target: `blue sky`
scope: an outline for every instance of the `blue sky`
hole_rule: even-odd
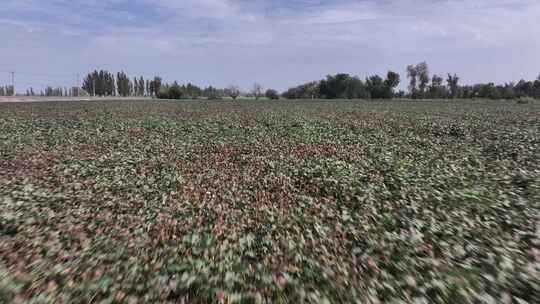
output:
[[[29,85],[36,87],[47,85],[73,85],[78,73],[83,74],[92,69],[124,70],[131,75],[152,76],[158,74],[168,81],[192,82],[201,85],[227,86],[234,84],[247,89],[255,82],[281,90],[300,83],[321,78],[330,73],[345,72],[363,77],[392,70],[399,72],[404,79],[406,64],[428,61],[432,73],[456,72],[466,84],[484,81],[502,82],[536,78],[540,73],[540,1],[535,0],[288,0],[77,0],[2,0],[0,6],[0,37],[4,37],[0,51],[0,83],[8,82],[9,76],[5,71],[15,70],[19,90]]]

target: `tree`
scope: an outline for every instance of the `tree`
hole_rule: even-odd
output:
[[[540,75],[537,80],[535,80],[533,87],[533,97],[538,98],[540,98]]]
[[[370,98],[370,94],[365,84],[359,78],[355,76],[348,79],[345,93],[345,97],[349,99],[366,99]]]
[[[387,88],[387,93],[386,91],[387,98],[392,98],[394,95],[394,89],[399,85],[400,81],[400,76],[399,74],[392,71],[387,72],[387,77],[385,81],[385,84]]]
[[[225,90],[218,89],[211,86],[210,86],[202,90],[202,96],[203,96],[210,100],[215,100],[220,99],[225,95],[223,91]]]
[[[424,97],[429,80],[429,71],[428,66],[426,62],[421,62],[415,66],[410,64],[407,68],[408,78],[410,79],[409,90],[411,94],[412,98]]]
[[[239,87],[235,86],[229,86],[226,90],[226,94],[234,100],[236,100],[240,95],[240,91]]]
[[[136,96],[138,95],[140,90],[139,85],[139,83],[137,77],[134,77],[133,80],[132,85],[133,83],[133,88],[132,95]]]
[[[494,83],[489,83],[485,84],[478,84],[473,86],[473,96],[471,97],[487,98],[494,99],[500,99],[501,97]]]
[[[155,83],[154,80],[151,80],[149,84],[150,96],[152,96],[152,97],[156,95],[155,87]]]
[[[450,90],[450,97],[452,98],[456,98],[458,94],[459,84],[458,86],[459,81],[459,77],[455,74],[453,76],[450,74],[448,74],[447,82],[449,90]]]
[[[115,82],[114,76],[113,74],[103,70],[99,71],[95,71],[90,73],[83,79],[83,83],[82,88],[92,96],[110,96],[115,95],[115,91],[116,91],[114,82]],[[78,91],[76,95],[79,95]]]
[[[156,76],[155,78],[154,76],[153,85],[154,93],[157,95],[160,91],[161,90],[162,80],[161,78]]]
[[[429,71],[427,63],[424,62],[420,63],[416,66],[419,80],[419,90],[423,98],[423,96],[424,96],[430,79],[429,78]]]
[[[109,91],[110,89],[110,95],[115,96],[117,95],[117,90],[115,84],[115,79],[113,74],[111,72],[110,77],[110,86]]]
[[[95,92],[95,85],[96,77],[95,73],[91,73],[87,75],[83,80],[82,88],[92,96],[94,96]]]
[[[516,84],[515,88],[516,94],[517,92],[518,97],[523,97],[527,96],[532,97],[535,95],[534,92],[535,85],[534,82],[528,81],[526,81],[522,79]]]
[[[268,99],[275,100],[279,99],[279,93],[275,90],[271,89],[267,89],[269,90],[266,90],[265,95]]]
[[[396,88],[399,85],[400,81],[400,76],[399,74],[392,71],[387,72],[386,85],[392,88]]]
[[[503,85],[498,86],[497,88],[500,92],[501,98],[508,99],[512,99],[516,96],[514,88],[515,87],[514,83],[510,82],[512,83],[506,83]]]
[[[83,80],[82,88],[92,96],[94,96],[95,92],[95,74],[93,73],[91,73],[87,75]]]
[[[346,98],[346,94],[348,83],[352,77],[348,74],[343,74],[329,75],[325,79],[320,82],[320,93],[321,97],[329,99],[342,98]]]
[[[123,97],[130,96],[132,92],[132,85],[129,77],[123,71],[118,73],[117,72],[117,77],[116,79],[118,94]]]
[[[254,83],[253,87],[251,91],[252,95],[256,98],[257,101],[263,94],[263,87],[262,85],[258,83]]]
[[[140,75],[139,82],[139,95],[141,96],[145,96],[146,89],[145,88],[145,81],[143,77],[141,76]]]
[[[283,97],[289,99],[309,99],[320,98],[320,82],[316,81],[312,82],[309,82],[296,87],[291,88],[282,94]]]
[[[44,96],[51,97],[62,97],[63,95],[63,88],[60,87],[56,88],[54,88],[49,86],[45,88]]]
[[[429,88],[429,97],[432,98],[440,98],[444,97],[445,93],[445,89],[443,85],[443,78],[435,74],[432,78],[431,85]]]
[[[171,99],[181,99],[184,95],[182,90],[178,83],[175,81],[170,87],[168,91],[168,98]]]
[[[409,79],[409,90],[413,98],[416,98],[417,88],[417,81],[418,75],[416,67],[414,65],[411,65],[407,66],[407,76]]]
[[[184,97],[187,98],[196,98],[200,97],[202,93],[202,89],[195,85],[190,83],[186,84],[188,85],[182,85],[181,88],[183,92]]]
[[[368,91],[369,91],[371,98],[375,99],[379,99],[390,98],[389,94],[389,88],[385,83],[385,82],[381,77],[377,75],[373,75],[366,79],[366,86]]]

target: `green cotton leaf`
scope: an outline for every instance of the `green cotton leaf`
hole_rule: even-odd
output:
[[[478,296],[478,300],[482,303],[489,304],[493,304],[497,303],[496,299],[490,295],[485,293],[483,294]]]
[[[232,285],[234,282],[236,277],[234,273],[232,272],[226,272],[224,281],[229,285]]]
[[[196,245],[199,243],[200,239],[199,235],[194,233],[193,234],[189,234],[184,236],[182,240],[183,242],[191,245]]]
[[[472,200],[479,201],[481,200],[481,193],[480,193],[476,191],[463,191],[461,195],[465,198]]]
[[[197,279],[197,275],[192,274],[188,273],[184,273],[181,278],[180,280],[182,288],[188,288],[192,286],[193,284]]]
[[[221,90],[179,84],[176,88],[183,98],[195,94],[199,99],[166,100],[152,99],[136,101],[123,98],[114,102],[103,100],[0,104],[0,149],[0,302],[12,303],[111,302],[118,303],[245,303],[475,303],[535,303],[533,291],[538,290],[538,182],[539,103],[518,104],[511,100],[454,99],[414,100],[280,100],[209,101],[205,92],[220,96]],[[292,90],[300,97],[312,97],[308,93],[342,88],[361,87],[366,83],[343,74]],[[473,95],[487,88],[461,86],[458,93]],[[368,87],[384,88],[385,78],[370,78]],[[358,97],[352,90],[340,96]],[[423,94],[438,93],[428,87]]]
[[[205,248],[210,248],[213,244],[214,240],[212,236],[208,234],[207,234],[203,236],[202,242],[202,246]]]
[[[428,304],[429,302],[427,298],[423,297],[414,297],[412,301],[413,303],[414,304]]]
[[[255,236],[252,234],[250,233],[246,235],[239,240],[240,247],[244,248],[248,248],[252,246],[255,240]]]

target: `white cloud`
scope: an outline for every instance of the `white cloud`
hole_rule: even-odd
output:
[[[223,0],[185,0],[181,1],[171,0],[146,0],[147,3],[156,5],[160,8],[168,13],[172,13],[179,17],[187,17],[191,19],[200,18],[213,18],[217,19],[234,18],[239,17],[240,6],[235,1]]]
[[[363,76],[392,69],[402,72],[406,64],[427,60],[435,72],[459,72],[466,81],[507,81],[522,77],[535,77],[540,71],[540,40],[534,38],[540,35],[540,2],[532,0],[387,0],[290,1],[200,0],[124,0],[86,1],[82,9],[78,9],[75,2],[63,0],[42,1],[30,0],[9,0],[0,10],[2,24],[9,23],[16,45],[34,45],[34,33],[42,33],[38,39],[41,51],[28,60],[51,62],[46,58],[63,53],[74,61],[71,67],[94,65],[98,67],[123,68],[142,74],[154,74],[161,71],[169,77],[204,83],[210,79],[217,85],[226,85],[235,82],[246,85],[255,80],[264,81],[281,89],[299,82],[319,78],[328,73],[343,71]],[[10,47],[0,49],[0,66],[11,65],[17,49]],[[46,16],[42,18],[29,18],[32,12]],[[71,45],[65,49],[57,47],[58,43]],[[74,49],[85,50],[77,54],[68,53]]]

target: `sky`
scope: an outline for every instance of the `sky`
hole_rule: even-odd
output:
[[[166,81],[190,82],[203,86],[211,85],[221,87],[236,85],[248,90],[254,82],[280,90],[340,72],[364,77],[393,70],[401,74],[402,82],[406,82],[406,65],[425,61],[429,64],[431,73],[458,73],[463,83],[493,82],[499,83],[536,78],[540,73],[540,0],[241,0],[0,0],[0,83],[10,83],[9,71],[15,71],[17,91],[25,91],[27,86],[40,87],[45,85],[66,86],[76,85],[76,75],[95,69],[106,69],[114,72],[122,70],[133,76],[151,77],[158,74]]]

